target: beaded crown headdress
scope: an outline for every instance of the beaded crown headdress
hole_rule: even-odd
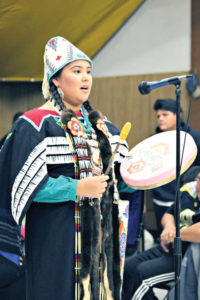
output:
[[[58,36],[51,38],[47,43],[45,48],[44,59],[44,75],[42,87],[43,94],[45,99],[49,99],[50,95],[49,88],[49,82],[53,75],[55,74],[64,67],[68,64],[74,61],[79,60],[84,60],[88,61],[91,65],[92,67],[92,60],[84,53],[70,42],[64,38],[60,36]]]

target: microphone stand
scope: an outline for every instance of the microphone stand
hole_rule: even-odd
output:
[[[176,89],[175,94],[176,92],[176,106],[177,110],[176,129],[176,189],[175,210],[175,218],[176,232],[176,236],[174,240],[174,244],[175,272],[175,300],[180,300],[180,272],[182,256],[182,242],[180,236],[180,101],[181,89],[180,87],[181,83],[179,79],[175,84]]]

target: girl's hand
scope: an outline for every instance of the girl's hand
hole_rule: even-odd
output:
[[[105,175],[99,175],[101,176],[96,176],[84,178],[85,179],[80,179],[77,186],[77,196],[80,196],[94,198],[98,198],[102,197],[103,192],[106,190],[107,185],[107,181],[109,178],[109,176]]]

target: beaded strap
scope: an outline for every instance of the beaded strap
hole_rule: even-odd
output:
[[[97,138],[97,134],[91,125],[88,117],[84,117],[85,123],[79,120],[73,112],[67,111],[66,119],[61,119],[61,124],[71,149],[74,166],[75,179],[93,176],[94,174],[99,175],[102,173],[103,167],[102,161],[99,152],[99,148]],[[86,240],[81,241],[81,225],[84,234],[84,224],[81,224],[81,216],[85,206],[82,206],[83,202],[88,203],[92,206],[91,209],[98,208],[100,220],[102,220],[101,213],[101,205],[100,200],[81,197],[77,197],[75,204],[75,300],[80,300],[83,291],[90,289],[90,280],[82,282],[83,286],[83,290],[82,292],[81,281],[82,271],[84,267],[82,267],[81,258],[82,254],[84,257],[85,246],[80,245]],[[105,250],[102,244],[103,231],[99,236],[99,243],[95,246],[98,253],[96,261],[96,266],[98,265],[97,281],[98,285],[97,292],[100,300],[105,300],[107,292],[110,294],[109,286],[104,286],[104,282],[106,274],[105,275],[103,253]],[[103,132],[103,136],[109,136],[109,132],[105,126],[104,122],[102,121],[97,124],[98,131]],[[82,113],[87,115],[86,109],[82,108]],[[92,274],[89,270],[88,277]],[[101,231],[102,229],[102,225],[100,225]],[[82,265],[84,266],[84,260]],[[117,199],[115,199],[116,203]],[[89,266],[90,262],[88,262]]]
[[[84,131],[80,136],[78,132],[74,129],[79,127],[74,123],[77,121],[73,120],[74,125],[73,127],[70,119],[67,124],[63,124],[63,129],[64,129],[73,154],[72,155],[74,166],[75,174],[75,178],[84,178],[89,176],[93,176],[94,174],[99,175],[102,173],[103,165],[100,156],[96,134],[93,128],[91,126],[91,134],[90,138]],[[80,299],[81,289],[80,285],[81,283],[81,221],[81,216],[80,207],[85,199],[84,197],[78,197],[75,203],[75,299],[78,300]],[[99,264],[99,299],[104,299],[104,294],[103,271],[103,258],[101,246],[100,245],[99,251],[100,255]],[[92,207],[94,204],[94,200],[91,198],[87,198],[87,200]],[[99,210],[101,216],[100,205],[100,201],[97,199]],[[70,128],[71,136],[67,132],[67,126],[69,130]],[[91,152],[90,154],[88,151],[88,146]],[[96,160],[93,158],[94,152]],[[73,145],[72,143],[71,139],[73,139]],[[91,158],[90,160],[89,155]]]

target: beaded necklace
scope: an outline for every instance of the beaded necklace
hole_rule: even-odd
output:
[[[92,131],[93,133],[92,127],[90,122],[86,111],[83,105],[81,106],[81,110],[84,120],[84,121],[83,123],[80,119],[78,120],[80,124],[81,124],[83,128],[85,133],[86,133],[89,138],[93,137],[92,136]]]
[[[79,117],[78,121],[81,125],[82,126],[84,131],[87,135],[90,140],[92,137],[93,130],[91,124],[89,120],[88,115],[83,105],[81,107],[81,112],[83,116],[84,121],[81,121]],[[51,98],[50,101],[51,106],[54,108],[59,115],[61,114],[61,110],[59,105],[56,103],[55,99]]]

